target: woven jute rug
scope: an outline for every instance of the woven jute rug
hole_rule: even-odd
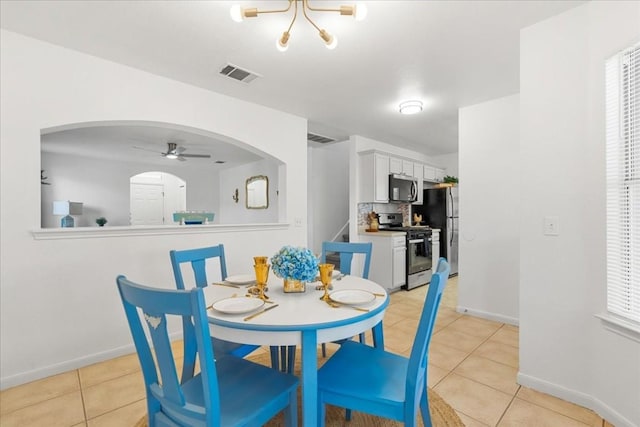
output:
[[[326,427],[390,427],[403,426],[403,423],[394,421],[355,411],[352,412],[352,417],[351,421],[345,421],[345,409],[326,405]],[[429,388],[429,404],[432,423],[434,427],[464,427],[464,423],[460,419],[451,406],[446,402],[433,390]],[[251,355],[246,358],[266,366],[271,366],[269,355],[265,354]],[[266,424],[267,427],[280,427],[284,425],[283,419],[283,415],[279,414]],[[145,414],[135,425],[135,427],[147,427],[147,419]],[[301,400],[299,388],[298,405],[299,425],[302,426],[301,411],[300,404]],[[299,374],[300,370],[299,357],[296,357],[295,373]],[[417,426],[424,426],[421,415],[418,415]],[[326,359],[319,355],[318,364],[322,365]]]

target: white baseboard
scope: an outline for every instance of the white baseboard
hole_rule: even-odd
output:
[[[519,325],[519,319],[506,316],[498,314],[486,312],[465,307],[461,306],[457,306],[456,310],[457,312],[485,319],[517,326]]]
[[[121,356],[131,354],[136,352],[135,346],[132,342],[131,344],[102,352],[70,360],[10,376],[0,378],[0,390],[2,390],[31,382],[55,375],[70,371]],[[170,334],[171,340],[182,339],[182,331],[176,333]]]
[[[518,372],[517,377],[518,384],[556,397],[592,410],[601,417],[617,427],[637,427],[637,425],[613,409],[604,402],[590,395],[560,386],[556,384],[524,374]]]

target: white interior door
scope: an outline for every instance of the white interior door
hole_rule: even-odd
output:
[[[164,193],[162,184],[148,184],[132,183],[130,189],[130,221],[131,225],[164,225]]]

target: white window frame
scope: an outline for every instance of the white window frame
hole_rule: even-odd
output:
[[[606,61],[606,206],[607,220],[606,224],[607,260],[607,314],[597,316],[605,321],[605,326],[617,332],[634,339],[640,341],[640,42]]]

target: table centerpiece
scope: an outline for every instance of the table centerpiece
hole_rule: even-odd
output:
[[[318,274],[318,259],[308,248],[296,247],[287,245],[281,248],[271,259],[272,269],[275,275],[284,280],[284,292],[305,292],[306,288],[306,282],[314,281]]]

